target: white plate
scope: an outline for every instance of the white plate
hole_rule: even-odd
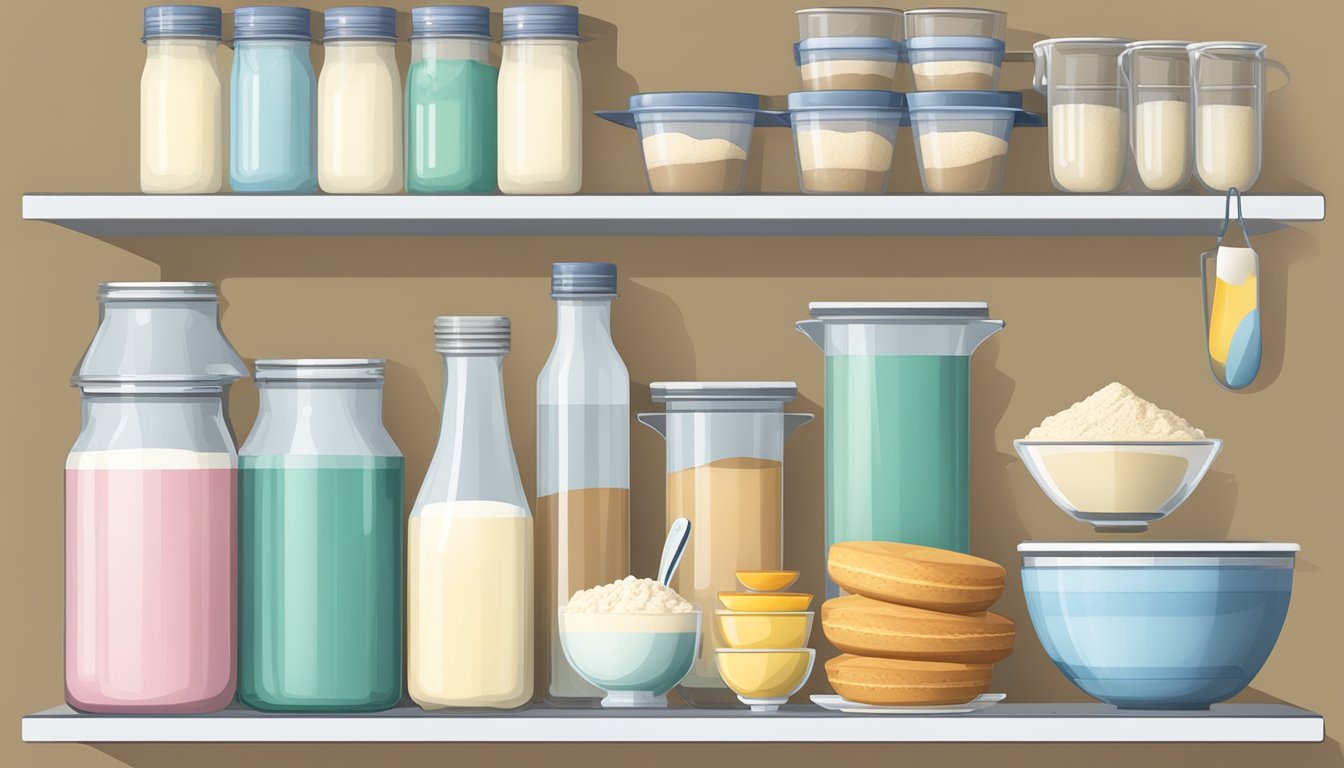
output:
[[[972,701],[964,704],[928,706],[882,706],[851,702],[838,695],[814,695],[810,697],[813,703],[827,710],[856,714],[895,714],[918,715],[941,714],[961,714],[983,710],[1005,699],[1007,694],[992,693],[981,695]]]

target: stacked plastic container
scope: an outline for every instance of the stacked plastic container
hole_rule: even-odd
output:
[[[1016,125],[1041,125],[1040,117],[1023,111],[1021,93],[997,90],[1005,51],[1006,14],[996,10],[969,8],[931,8],[906,11],[907,38],[905,42],[916,91],[908,96],[908,104],[922,182],[925,192],[959,194],[998,193],[1003,183],[1012,131]]]

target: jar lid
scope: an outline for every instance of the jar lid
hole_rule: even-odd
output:
[[[987,51],[995,53],[1003,53],[1006,48],[1004,41],[993,37],[981,36],[920,36],[907,39],[904,44],[909,51]]]
[[[385,360],[372,358],[335,358],[331,359],[260,359],[255,362],[257,382],[322,380],[329,381],[380,381],[384,380]]]
[[[502,16],[503,26],[501,39],[506,41],[516,39],[579,39],[579,14],[577,6],[565,5],[523,5],[504,8]]]
[[[220,8],[208,6],[186,5],[161,5],[144,8],[142,41],[159,38],[195,38],[220,40],[222,35],[222,13]]]
[[[490,39],[490,28],[489,9],[481,6],[465,5],[415,7],[412,11],[412,40],[428,38],[461,38]]]
[[[495,356],[506,354],[510,351],[510,318],[501,316],[442,316],[435,319],[435,349],[441,354],[453,356],[468,356],[472,355]]]
[[[1057,556],[1077,555],[1090,557],[1100,555],[1145,556],[1155,557],[1201,555],[1260,555],[1279,556],[1300,552],[1300,545],[1292,543],[1222,541],[1140,541],[1118,542],[1082,541],[1078,542],[1023,542],[1018,545],[1018,552],[1025,554],[1047,554]]]
[[[858,320],[920,318],[946,318],[972,320],[989,318],[987,302],[810,302],[809,309],[813,318],[827,320]]]
[[[636,115],[640,113],[654,113],[662,111],[718,113],[724,113],[725,121],[733,114],[750,113],[754,115],[753,122],[756,127],[783,127],[788,125],[787,111],[760,109],[760,95],[740,92],[694,91],[636,93],[628,98],[628,110],[599,110],[594,112],[595,116],[628,128],[636,128]]]
[[[872,60],[901,61],[904,57],[902,43],[886,37],[817,37],[805,39],[794,44],[794,63],[801,66],[805,57],[810,60],[814,56],[825,54],[833,58],[838,54],[851,54],[855,59]]]
[[[211,282],[105,282],[98,285],[98,298],[100,302],[129,300],[140,301],[152,301],[156,300],[173,301],[193,300],[210,301],[218,301],[216,286]]]
[[[311,30],[310,11],[304,8],[273,6],[238,7],[234,12],[234,40],[311,40]]]
[[[324,12],[324,41],[345,40],[396,40],[396,12],[393,8],[373,6],[332,7]]]
[[[995,110],[1014,112],[1014,126],[1039,127],[1044,126],[1044,121],[1039,114],[1023,111],[1023,94],[1013,91],[925,91],[907,94],[908,111],[913,115],[920,112],[936,112],[944,110]]]
[[[900,92],[873,90],[828,90],[826,91],[813,91],[793,92],[788,95],[788,106],[791,111],[837,109],[865,109],[903,111],[906,105],[906,96]]]
[[[552,265],[551,294],[552,299],[579,298],[615,298],[617,294],[617,269],[615,264],[595,262],[560,262]]]
[[[737,401],[790,402],[796,399],[798,385],[791,381],[730,382],[716,381],[699,382],[654,382],[650,384],[651,399],[656,402],[683,401]]]

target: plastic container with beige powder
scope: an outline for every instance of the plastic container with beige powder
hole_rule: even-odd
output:
[[[629,110],[596,112],[598,117],[637,130],[650,191],[664,194],[740,194],[745,186],[753,127],[787,126],[787,113],[760,109],[760,97],[754,94],[727,92],[668,92],[637,94],[629,98]]]
[[[800,187],[804,193],[839,194],[880,194],[886,192],[893,162],[893,152],[899,127],[905,121],[904,94],[886,91],[862,91],[809,91],[790,93],[788,100],[795,141]]]
[[[832,90],[894,90],[899,66],[904,57],[901,44],[895,40],[883,37],[818,37],[804,39],[794,45],[795,62],[799,67],[804,89],[809,91]]]
[[[1012,129],[1016,126],[1042,126],[1040,115],[1023,111],[1021,94],[1016,92],[978,91],[932,91],[907,94],[907,101],[923,186],[926,192],[949,194],[982,194],[998,192],[1002,185]]]

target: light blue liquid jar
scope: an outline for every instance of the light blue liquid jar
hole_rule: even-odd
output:
[[[317,186],[315,138],[316,79],[309,52],[312,36],[308,9],[283,7],[248,7],[235,10],[235,52],[231,78],[230,187],[237,193],[313,193]]]

